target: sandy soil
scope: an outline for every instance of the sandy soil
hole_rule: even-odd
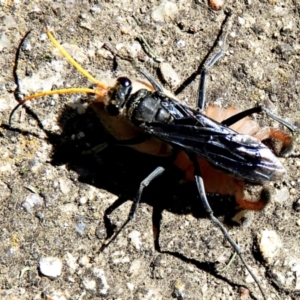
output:
[[[141,77],[128,62],[118,60],[117,69],[109,52],[103,51],[102,44],[107,43],[118,52],[126,50],[156,77],[162,79],[158,64],[136,38],[142,34],[156,54],[173,67],[182,84],[176,87],[165,86],[179,94],[178,98],[192,106],[195,102],[199,77],[197,70],[215,44],[229,8],[233,13],[226,46],[226,55],[210,71],[207,89],[207,101],[224,107],[233,106],[241,110],[263,103],[275,113],[295,124],[300,121],[299,34],[299,1],[227,1],[220,12],[211,11],[205,1],[174,1],[171,10],[162,12],[163,20],[153,19],[154,13],[161,1],[6,1],[0,1],[0,104],[1,120],[0,143],[0,222],[1,226],[0,261],[0,299],[244,299],[263,299],[239,259],[235,260],[225,272],[219,273],[215,270],[224,267],[233,252],[221,232],[212,225],[202,210],[194,183],[180,184],[180,173],[172,169],[157,180],[146,190],[135,218],[109,247],[98,253],[106,234],[106,230],[121,226],[126,219],[139,184],[157,165],[169,166],[165,160],[140,154],[125,148],[111,147],[95,155],[84,155],[83,152],[105,141],[109,138],[92,110],[86,106],[86,95],[54,96],[36,100],[16,112],[11,129],[8,125],[9,114],[17,102],[14,92],[16,87],[13,72],[17,48],[22,38],[30,30],[19,55],[17,72],[20,80],[22,97],[41,90],[76,86],[87,87],[91,84],[63,59],[53,47],[44,32],[44,22],[47,21],[56,37],[85,68],[99,80],[125,75],[129,77]],[[300,299],[300,256],[299,137],[295,134],[293,151],[289,157],[280,159],[287,171],[287,176],[280,182],[270,183],[272,201],[265,210],[254,214],[252,223],[247,227],[239,226],[230,220],[236,213],[234,200],[228,197],[214,196],[209,198],[216,215],[225,225],[233,239],[237,241],[244,253],[245,260],[253,269],[269,299]],[[259,250],[260,234],[266,230],[274,230],[281,241],[275,245],[274,257],[266,263]],[[63,266],[60,275],[55,278],[41,274],[39,265],[42,258],[53,257]],[[263,115],[253,117],[262,125],[280,126]],[[153,228],[159,226],[159,243],[154,247]],[[104,213],[113,210],[105,223]]]

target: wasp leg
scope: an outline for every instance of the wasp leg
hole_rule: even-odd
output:
[[[206,98],[206,79],[208,71],[225,53],[224,49],[226,44],[227,32],[222,42],[222,48],[206,63],[201,73],[200,80],[197,97],[197,107],[201,110],[203,110],[205,104]]]
[[[99,153],[108,147],[109,144],[105,142],[100,144],[99,144],[96,146],[88,150],[82,152],[82,155],[88,155],[95,154]]]
[[[107,142],[102,143],[90,149],[91,150],[83,151],[82,154],[85,155],[95,154],[99,153],[105,149],[109,146],[129,146],[139,144],[145,142],[148,138],[148,136],[146,135],[141,135],[130,139],[122,140],[114,140]]]
[[[149,81],[156,91],[163,93],[164,91],[164,89],[156,80],[149,72],[137,65],[135,61],[132,61],[133,65],[136,69],[139,72]]]
[[[293,141],[292,137],[285,132],[282,131],[275,128],[265,127],[264,127],[254,135],[254,137],[261,141],[263,141],[268,147],[272,149],[277,156],[281,156],[282,157],[288,155],[292,151],[293,147]]]
[[[280,123],[289,129],[293,132],[295,131],[298,132],[300,131],[300,128],[279,117],[272,113],[270,110],[263,106],[261,106],[261,110],[265,112],[268,116]]]
[[[121,196],[117,199],[117,200],[112,203],[105,211],[104,213],[103,220],[106,231],[106,236],[105,240],[108,241],[113,235],[116,228],[116,225],[112,223],[109,217],[109,215],[113,213],[113,211],[125,203],[127,200],[125,197]]]
[[[145,178],[141,183],[138,191],[131,209],[129,216],[130,220],[134,218],[134,215],[141,198],[144,188],[148,186],[153,180],[162,174],[165,170],[163,167],[157,167],[154,171]]]
[[[283,119],[277,116],[264,106],[257,106],[244,111],[243,111],[232,116],[221,122],[223,125],[230,126],[244,118],[254,113],[259,113],[264,112],[271,118],[277,121],[292,131],[292,132],[300,130],[298,127]]]
[[[260,211],[264,209],[270,202],[271,200],[271,196],[270,192],[267,188],[263,188],[260,194],[260,197],[258,201],[252,201],[245,199],[244,198],[244,187],[242,190],[238,189],[235,194],[235,200],[237,204],[239,209],[249,210],[254,211]]]
[[[246,263],[242,255],[242,253],[239,247],[238,246],[229,235],[224,227],[219,220],[215,217],[206,197],[204,185],[202,177],[198,175],[195,175],[195,179],[201,200],[204,207],[212,222],[220,229],[227,240],[231,245],[240,258],[243,264],[258,286],[265,300],[267,299],[261,286],[258,280],[249,267]]]
[[[140,73],[149,81],[156,91],[163,93],[164,91],[164,89],[150,73],[138,65],[138,64],[134,58],[130,57],[126,57],[119,54],[112,50],[112,48],[108,45],[106,44],[102,47],[109,51],[115,56],[121,58],[121,59],[129,61],[139,73]]]
[[[135,197],[129,214],[127,219],[117,232],[114,235],[110,240],[104,242],[100,249],[101,253],[109,244],[113,242],[125,227],[134,217],[137,208],[139,203],[140,203],[141,198],[144,188],[148,186],[153,180],[162,174],[165,170],[163,167],[157,167],[154,171],[147,176],[141,183],[138,191]]]
[[[13,70],[13,75],[16,86],[14,93],[15,99],[19,102],[21,102],[22,98],[21,94],[21,87],[19,78],[18,73],[18,67],[20,56],[21,50],[25,41],[30,33],[32,31],[28,31],[25,35],[21,40],[18,47],[16,52],[14,65]]]

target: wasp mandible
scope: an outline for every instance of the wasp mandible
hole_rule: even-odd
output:
[[[285,169],[271,149],[261,142],[270,138],[281,142],[281,155],[286,153],[292,148],[292,139],[287,133],[273,128],[260,128],[257,123],[250,119],[249,115],[263,111],[272,118],[278,121],[293,131],[299,130],[295,126],[275,115],[265,107],[259,106],[240,112],[233,108],[225,110],[211,106],[204,112],[205,98],[206,76],[208,71],[224,54],[225,36],[222,49],[211,58],[202,71],[197,99],[197,109],[192,108],[178,101],[168,92],[146,71],[138,67],[133,63],[149,82],[135,81],[125,77],[118,77],[114,85],[109,86],[96,79],[81,67],[62,47],[55,39],[47,27],[46,31],[49,38],[71,64],[95,85],[95,89],[83,88],[73,88],[41,92],[24,98],[12,111],[10,117],[10,122],[15,111],[26,102],[35,98],[55,94],[77,93],[81,92],[96,95],[91,104],[104,126],[114,139],[114,145],[128,146],[138,151],[151,155],[167,157],[173,156],[175,165],[183,171],[187,180],[195,180],[198,188],[199,194],[205,208],[211,219],[220,229],[238,254],[263,293],[258,281],[244,261],[237,245],[230,237],[221,223],[215,218],[206,198],[206,192],[230,195],[234,195],[237,203],[240,207],[253,210],[261,210],[269,200],[267,195],[262,193],[261,199],[255,202],[245,199],[244,192],[245,181],[260,185],[266,182],[280,180],[285,175]],[[104,247],[108,245],[121,231],[134,216],[137,207],[141,199],[144,188],[149,185],[152,180],[164,172],[164,168],[158,167],[142,182],[135,198],[128,218],[112,239],[105,243]],[[102,149],[110,144],[104,144]]]

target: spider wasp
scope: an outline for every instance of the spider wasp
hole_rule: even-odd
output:
[[[53,94],[86,93],[96,95],[91,105],[96,112],[104,126],[113,137],[115,142],[102,144],[96,149],[99,151],[110,145],[126,146],[150,155],[166,157],[174,157],[174,164],[185,173],[185,179],[196,182],[199,195],[205,209],[211,220],[222,232],[241,259],[244,265],[257,284],[264,298],[266,298],[260,284],[245,262],[238,246],[231,238],[224,227],[214,215],[206,197],[206,192],[227,195],[233,195],[239,207],[250,210],[262,210],[269,200],[269,194],[262,192],[259,200],[255,202],[245,199],[244,192],[245,182],[261,185],[267,182],[281,180],[286,171],[272,150],[261,141],[269,139],[277,140],[281,145],[280,154],[284,155],[292,149],[292,139],[288,134],[280,130],[272,128],[260,128],[256,122],[247,117],[254,113],[264,112],[270,117],[284,125],[292,131],[299,131],[297,127],[275,115],[264,106],[257,106],[241,112],[231,107],[225,110],[212,105],[204,112],[206,79],[208,70],[224,55],[225,36],[222,49],[217,52],[206,64],[201,73],[197,103],[196,109],[179,102],[168,92],[145,70],[137,66],[134,60],[130,60],[138,70],[149,82],[135,81],[125,77],[118,77],[111,87],[96,79],[80,66],[63,48],[55,39],[47,27],[46,31],[49,38],[62,54],[72,65],[95,85],[95,89],[85,88],[72,88],[41,92],[24,98],[13,110],[10,115],[10,123],[16,110],[26,102],[32,99]],[[112,238],[104,243],[101,250],[113,241],[133,217],[141,199],[144,188],[165,171],[163,167],[158,167],[142,181],[135,198],[128,218]]]

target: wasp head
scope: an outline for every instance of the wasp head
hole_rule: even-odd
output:
[[[108,101],[105,106],[105,109],[108,114],[114,116],[119,115],[121,110],[124,106],[129,98],[132,90],[132,82],[126,77],[122,77],[118,78],[116,83],[114,87],[110,89],[108,96]]]

